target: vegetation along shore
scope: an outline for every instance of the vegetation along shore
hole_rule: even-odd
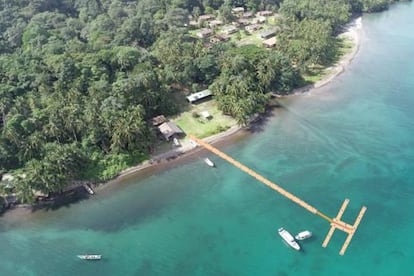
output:
[[[357,31],[362,21],[355,16],[365,12],[374,12],[386,9],[392,1],[345,0],[325,1],[318,0],[230,1],[159,1],[147,0],[123,2],[114,0],[98,1],[11,1],[0,3],[0,95],[0,206],[6,207],[10,202],[32,204],[41,199],[48,200],[56,198],[86,183],[100,183],[176,158],[194,147],[186,137],[187,133],[217,139],[230,134],[247,125],[271,105],[273,96],[284,96],[321,86],[339,74],[357,51],[358,40]]]

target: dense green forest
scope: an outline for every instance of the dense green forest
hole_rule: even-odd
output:
[[[33,202],[35,190],[45,193],[61,191],[73,179],[104,180],[112,177],[122,169],[146,159],[157,137],[149,122],[151,118],[159,114],[174,115],[179,109],[171,94],[178,88],[189,91],[210,87],[221,111],[234,117],[241,124],[245,124],[250,115],[264,110],[269,100],[269,91],[285,94],[303,84],[302,74],[314,64],[327,65],[337,56],[335,36],[353,14],[386,9],[392,0],[158,0],[9,0],[0,2],[0,173],[12,172],[18,179],[14,184],[13,191],[25,202]],[[233,7],[243,7],[248,11],[270,10],[281,14],[281,31],[278,35],[279,45],[272,51],[252,45],[237,47],[231,42],[221,43],[206,47],[202,40],[189,36],[188,27],[189,20],[210,12],[225,20],[231,20]]]

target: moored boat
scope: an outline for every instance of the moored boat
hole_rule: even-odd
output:
[[[87,192],[91,195],[94,195],[95,193],[91,187],[87,184],[84,184],[83,186]]]
[[[210,158],[205,158],[204,160],[207,165],[211,167],[215,167],[215,164],[213,163],[214,162],[209,159]]]
[[[303,231],[297,234],[295,237],[296,240],[304,240],[309,238],[312,237],[312,232],[308,231],[309,230],[304,230],[306,231]]]
[[[178,147],[181,146],[181,145],[178,139],[177,138],[173,138],[173,142],[174,146]]]
[[[296,250],[300,250],[300,246],[299,245],[291,234],[286,230],[282,227],[283,228],[279,228],[278,231],[279,234],[288,244],[290,246]]]
[[[78,258],[84,260],[101,260],[102,256],[100,255],[91,254],[88,254],[84,255],[77,255]]]

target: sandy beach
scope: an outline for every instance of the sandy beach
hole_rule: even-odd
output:
[[[324,86],[344,71],[346,66],[351,62],[359,50],[360,40],[359,38],[362,27],[362,18],[358,17],[350,22],[344,27],[345,31],[341,34],[339,36],[351,41],[353,46],[350,52],[344,55],[338,63],[333,67],[325,69],[328,71],[327,76],[313,85],[313,88],[318,88]]]
[[[338,63],[331,67],[325,69],[326,75],[320,80],[313,84],[309,85],[299,88],[295,89],[292,94],[301,94],[305,92],[309,92],[310,90],[315,89],[322,87],[330,82],[337,76],[344,72],[346,67],[353,59],[357,53],[359,49],[360,43],[360,35],[362,28],[362,16],[354,19],[344,26],[344,32],[337,37],[341,37],[351,41],[352,45],[351,51],[342,56]]]

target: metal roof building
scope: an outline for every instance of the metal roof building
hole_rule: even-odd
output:
[[[175,135],[180,135],[184,134],[183,130],[180,129],[175,123],[171,122],[166,122],[157,127],[161,133],[167,141],[172,137]]]
[[[196,93],[190,94],[191,95],[187,96],[187,100],[191,103],[193,103],[199,100],[206,98],[210,96],[212,96],[212,94],[211,90],[207,89]]]

